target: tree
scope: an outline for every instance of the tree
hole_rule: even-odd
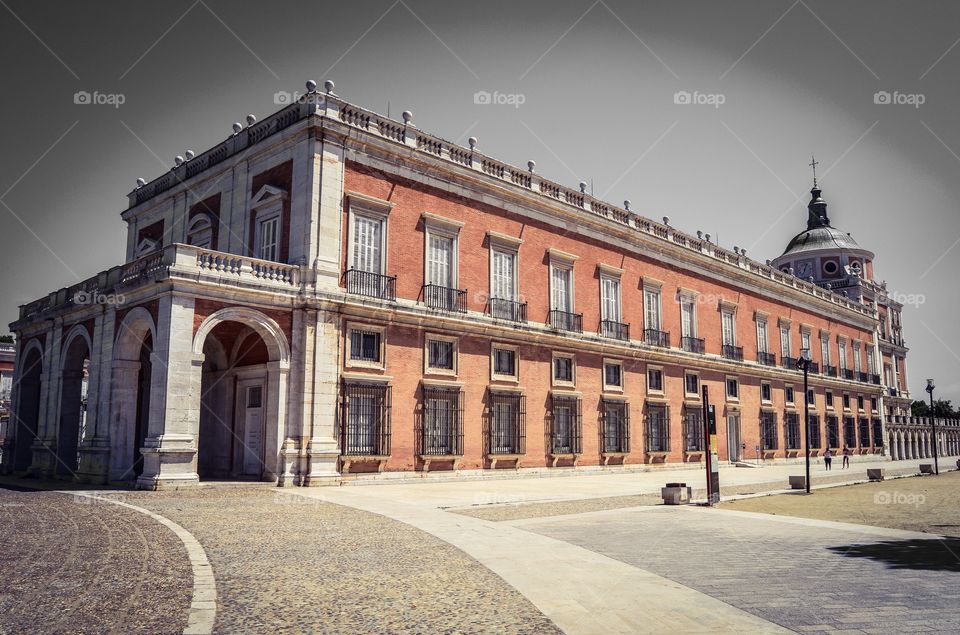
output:
[[[918,400],[914,400],[911,405],[911,412],[912,416],[917,417],[924,417],[928,415],[929,411],[929,406],[926,401]]]
[[[944,418],[958,418],[958,412],[954,409],[950,400],[934,400],[934,416]],[[913,417],[925,417],[930,416],[930,407],[928,403],[924,401],[918,400],[911,403],[911,412]]]
[[[14,339],[13,335],[7,334],[9,335],[0,335],[0,343],[10,344],[14,344]]]

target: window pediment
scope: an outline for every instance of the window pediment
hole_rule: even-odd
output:
[[[250,204],[250,208],[254,210],[281,203],[288,197],[288,192],[269,185],[264,185],[251,199]]]

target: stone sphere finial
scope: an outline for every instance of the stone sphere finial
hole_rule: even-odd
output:
[[[333,91],[335,87],[335,83],[331,80],[326,80],[324,83],[324,88],[327,94],[333,94]]]
[[[184,155],[186,160],[189,161],[193,159],[195,157],[195,153],[191,150],[187,150]]]
[[[242,124],[238,122],[234,122],[232,125],[233,132],[234,134],[238,134],[243,128]]]
[[[146,181],[142,178],[137,178],[136,181],[136,185],[137,189],[141,188],[142,187],[146,184]]]
[[[248,114],[246,117],[246,121],[248,126],[250,126],[254,124],[257,120],[256,116],[252,114]]]
[[[178,166],[182,165],[184,161],[184,159],[181,155],[177,155],[175,158],[175,165]]]
[[[478,138],[472,136],[468,138],[468,144],[471,150],[475,150],[478,143]]]
[[[316,92],[317,87],[317,83],[313,80],[308,80],[305,84],[308,93],[311,93]]]
[[[709,243],[711,240],[711,235],[710,233],[706,233],[704,236],[706,241]]]
[[[739,255],[740,254],[740,250],[739,246],[735,245],[734,244],[733,249],[734,253]]]
[[[670,221],[670,217],[668,216],[664,216],[662,220],[663,220],[663,224],[669,226]]]
[[[402,117],[405,124],[411,125],[413,118],[413,114],[410,110],[406,110],[402,112]]]
[[[741,256],[742,254],[745,258],[747,254],[747,250],[745,249],[741,249]]]
[[[587,184],[584,180],[579,183],[579,188],[581,193],[585,193],[586,191]]]
[[[529,160],[527,163],[528,170],[532,173],[535,171],[536,163],[534,160]]]
[[[623,201],[624,210],[625,208],[628,212],[630,209],[631,201],[628,199],[627,199]]]
[[[703,233],[701,230],[697,230],[696,234],[698,239],[702,239],[703,237]]]

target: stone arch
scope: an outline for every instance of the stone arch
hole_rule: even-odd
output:
[[[62,477],[75,476],[79,465],[78,451],[85,431],[85,407],[86,381],[92,349],[92,340],[86,327],[77,323],[63,339],[60,361],[60,377],[58,415],[56,439],[56,463],[53,470],[55,475]]]
[[[33,338],[24,345],[16,365],[17,379],[16,389],[17,393],[14,433],[13,466],[14,471],[23,471],[29,469],[33,461],[33,452],[32,447],[38,436],[41,399],[41,385],[44,380],[44,348],[37,338]]]
[[[257,310],[245,307],[228,307],[219,310],[207,317],[197,330],[193,342],[193,353],[198,356],[203,355],[203,349],[205,338],[218,324],[228,321],[238,322],[249,326],[262,337],[270,353],[271,360],[284,365],[289,365],[289,346],[285,335],[277,323],[267,315]]]
[[[110,480],[119,481],[133,480],[142,472],[143,460],[141,451],[149,428],[150,398],[154,380],[152,352],[156,341],[156,324],[150,312],[141,306],[132,309],[124,316],[117,328],[113,359],[110,430]]]

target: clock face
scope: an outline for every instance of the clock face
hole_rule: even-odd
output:
[[[813,262],[808,260],[806,261],[801,261],[797,263],[795,271],[797,277],[805,279],[813,274]]]

